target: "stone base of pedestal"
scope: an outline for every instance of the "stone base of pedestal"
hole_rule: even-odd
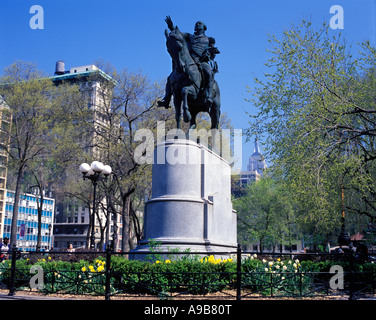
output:
[[[144,229],[144,240],[140,241],[132,256],[135,259],[145,259],[144,254],[150,253],[150,245],[155,246],[152,250],[156,251],[203,252],[224,252],[235,251],[237,246],[236,227],[236,213],[232,210],[231,195],[231,167],[225,160],[204,146],[189,140],[178,139],[180,140],[167,140],[157,146],[154,152],[154,162],[152,171],[152,198],[145,204]]]

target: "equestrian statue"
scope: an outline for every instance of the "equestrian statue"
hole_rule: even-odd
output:
[[[195,24],[194,34],[184,33],[180,31],[178,27],[173,25],[171,18],[168,15],[165,20],[170,31],[165,30],[166,42],[167,50],[172,59],[172,71],[167,80],[164,98],[158,102],[158,106],[162,107],[169,108],[172,95],[175,108],[176,127],[181,128],[181,111],[183,111],[183,118],[185,122],[190,123],[190,129],[196,128],[196,117],[199,112],[208,112],[211,117],[211,129],[218,129],[220,114],[220,93],[218,85],[213,76],[218,72],[218,67],[216,62],[214,61],[215,55],[221,53],[215,46],[215,39],[204,35],[207,28],[205,24],[200,21]]]

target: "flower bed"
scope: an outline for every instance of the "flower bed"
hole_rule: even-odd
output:
[[[112,255],[110,265],[109,289],[111,294],[121,293],[132,294],[149,294],[163,296],[173,293],[202,294],[217,292],[230,289],[235,289],[238,284],[237,262],[235,258],[222,259],[211,256],[206,257],[182,256],[175,255],[167,259],[160,258],[154,261],[145,261],[127,260],[122,256]],[[327,261],[318,262],[276,258],[277,259],[259,259],[255,254],[242,259],[241,266],[241,285],[243,292],[254,293],[265,295],[282,295],[299,296],[320,291],[328,288],[328,283],[333,274],[329,272],[333,265],[341,265],[345,271],[349,269],[349,262]],[[54,256],[44,256],[37,259],[21,259],[16,261],[16,272],[15,288],[27,288],[31,277],[30,268],[34,264],[39,265],[43,268],[44,276],[44,287],[42,291],[48,293],[91,294],[103,295],[106,291],[106,259],[99,256],[92,260],[81,260],[63,261]],[[353,265],[356,275],[357,282],[369,284],[369,289],[373,291],[375,282],[376,264],[367,263]],[[0,281],[9,287],[11,261],[7,260],[0,263]]]

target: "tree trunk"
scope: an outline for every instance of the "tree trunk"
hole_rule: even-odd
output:
[[[111,222],[113,220],[113,224],[112,243],[112,248],[115,253],[118,249],[118,227],[117,223],[118,215],[115,207],[112,201],[112,197],[110,195],[108,198],[108,211],[109,219],[108,217],[109,222],[108,229],[109,230],[108,233],[109,233],[108,238],[112,237],[111,236],[110,234]],[[113,219],[110,219],[112,218],[113,216]]]
[[[43,188],[42,188],[38,191],[40,191],[40,204],[37,198],[37,202],[38,220],[37,243],[36,251],[39,252],[41,248],[42,236],[41,232],[42,222],[43,203],[44,201]]]
[[[16,247],[17,235],[17,223],[18,217],[19,205],[21,186],[21,182],[23,175],[24,168],[25,167],[21,166],[18,171],[17,179],[16,183],[15,194],[13,210],[12,222],[11,229],[10,246],[14,248]]]
[[[109,198],[107,195],[106,200],[106,207],[107,205],[106,212],[107,212],[106,219],[105,237],[105,248],[106,250],[111,247],[110,242],[110,238],[111,220],[111,212],[109,204]]]
[[[132,196],[128,195],[123,199],[122,220],[123,227],[122,230],[122,252],[128,252],[130,248],[129,244],[130,238],[130,218],[129,214],[130,210],[130,201],[131,197]]]
[[[41,230],[42,224],[43,202],[44,203],[43,185],[41,181],[41,180],[38,179],[36,175],[34,175],[34,177],[36,181],[36,186],[38,189],[40,196],[40,203],[38,200],[38,196],[36,197],[37,203],[38,225],[37,223],[37,242],[36,251],[38,252],[41,250],[42,234]]]

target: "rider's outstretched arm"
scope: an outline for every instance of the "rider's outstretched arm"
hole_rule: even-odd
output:
[[[167,23],[168,27],[172,32],[175,28],[173,24],[172,20],[170,16],[166,16],[165,22]]]

